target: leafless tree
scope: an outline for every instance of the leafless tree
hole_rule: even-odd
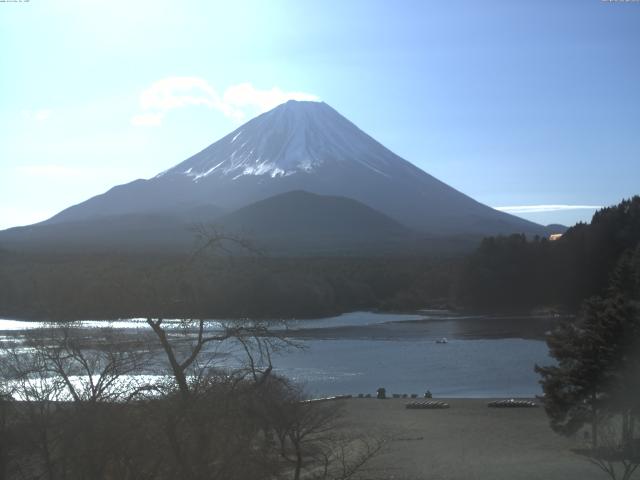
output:
[[[14,413],[13,408],[14,405],[11,386],[8,383],[6,378],[2,374],[0,369],[0,480],[4,480],[9,478],[10,470],[10,460],[14,434],[10,420]]]
[[[217,256],[221,254],[227,255],[229,258],[233,258],[233,254],[240,252],[254,256],[261,256],[265,253],[245,236],[235,233],[228,232],[215,225],[210,224],[196,223],[191,229],[195,237],[197,246],[194,250],[190,258],[190,262],[201,261],[203,257],[210,256]]]
[[[600,422],[599,429],[599,442],[597,447],[590,447],[582,449],[577,449],[576,452],[584,456],[594,465],[604,472],[613,480],[629,480],[640,465],[640,443],[632,438],[628,438],[628,422],[632,421],[624,415],[613,415]]]
[[[42,330],[33,330],[26,335],[25,345],[30,351],[30,355],[39,358],[42,367],[49,378],[63,382],[65,400],[72,400],[76,405],[99,402],[120,401],[127,397],[129,391],[128,378],[140,371],[143,354],[129,348],[124,336],[111,328],[93,329],[87,336],[79,326],[69,323],[61,323]]]
[[[2,352],[1,375],[11,385],[12,395],[21,402],[13,411],[13,420],[20,433],[22,452],[18,457],[21,473],[28,478],[99,478],[113,461],[123,455],[123,434],[118,425],[122,402],[128,398],[131,387],[129,376],[138,371],[138,354],[126,347],[126,342],[111,329],[97,329],[88,336],[69,323],[25,332],[20,342],[5,344]]]
[[[625,441],[625,423],[627,419],[617,416],[613,416],[600,424],[599,429],[600,433],[598,447],[593,448],[590,444],[587,448],[581,449],[577,449],[576,453],[583,455],[594,465],[604,472],[613,480],[629,480],[640,465],[640,446],[637,441]]]
[[[201,353],[208,344],[214,344],[218,347],[225,342],[234,342],[239,345],[246,355],[246,363],[244,371],[257,383],[268,377],[273,368],[271,357],[272,352],[296,345],[281,335],[276,335],[270,331],[268,323],[248,321],[230,321],[217,323],[215,328],[207,332],[207,322],[203,319],[191,319],[181,320],[180,327],[177,332],[172,333],[164,319],[147,318],[146,322],[150,326],[158,341],[169,365],[170,371],[182,398],[188,399],[195,387],[189,383],[189,378],[198,379],[202,375],[202,371],[220,366],[213,365],[211,357],[202,363]]]
[[[0,353],[1,378],[7,379],[13,396],[23,401],[14,420],[22,432],[15,478],[80,479],[91,478],[146,479],[219,479],[230,480],[323,479],[353,479],[382,448],[383,442],[376,438],[349,434],[340,425],[340,407],[336,402],[308,402],[298,388],[274,372],[273,355],[281,350],[298,346],[287,338],[286,331],[264,322],[244,320],[210,323],[201,318],[171,321],[158,317],[156,312],[168,312],[176,300],[159,298],[150,282],[148,326],[156,347],[154,351],[145,353],[134,337],[109,329],[98,329],[88,333],[74,324],[55,325],[25,334],[21,342],[5,345]],[[191,262],[212,249],[228,252],[251,248],[247,241],[202,227],[203,246],[194,255]],[[158,350],[168,366],[168,381],[142,383],[131,380],[150,367],[143,364],[157,358]],[[241,360],[230,363],[217,353],[228,347],[228,352],[238,353]],[[11,406],[8,397],[0,399],[1,408]],[[4,435],[0,442],[0,463],[4,452]]]
[[[22,447],[25,452],[18,461],[19,469],[25,476],[42,477],[51,480],[56,478],[57,461],[55,452],[61,444],[62,439],[59,433],[59,420],[57,414],[59,407],[56,401],[62,397],[64,389],[63,382],[50,376],[47,371],[48,367],[43,357],[36,351],[17,342],[6,342],[3,346],[1,369],[2,377],[11,384],[12,395],[21,402],[21,408],[15,410],[14,422],[26,427],[22,439]]]
[[[350,435],[336,436],[326,450],[322,473],[314,477],[319,480],[345,480],[359,478],[366,478],[370,480],[375,477],[376,473],[366,469],[370,461],[381,454],[390,438],[379,435],[364,435]]]
[[[280,456],[288,467],[288,477],[297,480],[303,479],[328,480],[349,479],[361,474],[371,459],[380,454],[388,440],[385,436],[352,431],[345,423],[343,417],[344,400],[307,400],[301,390],[286,379],[275,376],[263,384],[263,391],[260,396],[263,414],[267,418],[277,440],[277,448]]]

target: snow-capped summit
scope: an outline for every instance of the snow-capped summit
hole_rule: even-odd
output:
[[[479,235],[520,232],[544,234],[544,228],[534,223],[491,209],[443,183],[395,154],[365,133],[327,104],[320,102],[289,101],[251,120],[195,155],[154,177],[115,187],[109,191],[65,210],[45,223],[55,223],[90,219],[99,216],[148,213],[179,215],[183,212],[213,208],[229,212],[259,201],[291,191],[305,191],[313,194],[344,197],[355,200],[414,230],[433,235]]]
[[[297,101],[291,100],[255,118],[204,150],[160,175],[185,175],[197,182],[208,176],[229,177],[233,179],[246,175],[281,177],[302,173],[312,173],[324,164],[355,162],[381,175],[390,175],[392,171],[386,157],[391,153],[324,102]]]

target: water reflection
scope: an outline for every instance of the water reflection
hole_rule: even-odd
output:
[[[547,317],[460,315],[445,310],[428,310],[409,315],[354,312],[334,317],[312,320],[273,321],[270,327],[297,341],[304,349],[294,349],[276,354],[273,361],[277,372],[304,384],[311,394],[372,393],[382,385],[391,393],[422,393],[428,389],[439,396],[492,397],[533,396],[541,392],[532,366],[551,363],[543,340],[545,332],[553,328],[560,319]],[[152,350],[142,375],[163,376],[167,371],[163,356],[144,319],[127,319],[108,322],[88,320],[74,323],[73,328],[85,331],[87,339],[104,326],[118,331],[125,342],[148,344]],[[210,344],[202,353],[201,360],[223,368],[232,368],[243,364],[242,352],[232,342],[223,346]],[[20,342],[27,330],[52,328],[50,323],[0,320],[1,342]],[[180,320],[166,320],[165,324],[170,328],[175,339],[187,345],[193,333]],[[221,329],[227,320],[209,320],[205,327],[210,331]],[[443,337],[450,339],[447,344],[437,344],[436,340]]]

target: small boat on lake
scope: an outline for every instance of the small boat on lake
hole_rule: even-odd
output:
[[[439,344],[447,344],[448,342],[447,338],[446,337],[442,337],[442,338],[436,340],[436,343]]]

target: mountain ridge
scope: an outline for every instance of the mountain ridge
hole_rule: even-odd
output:
[[[325,216],[329,214],[326,206],[335,202],[336,222],[323,220],[327,231],[320,231],[314,224],[306,222],[298,204],[288,226],[281,223],[282,217],[262,205],[272,222],[272,232],[268,232],[268,225],[255,214],[245,230],[259,230],[262,236],[274,240],[285,231],[299,231],[294,222],[303,222],[317,236],[342,238],[352,246],[354,238],[362,238],[360,230],[383,237],[391,222],[396,222],[396,237],[404,235],[410,244],[419,236],[426,238],[478,238],[488,235],[519,233],[547,235],[546,227],[490,208],[447,185],[389,150],[325,103],[289,101],[249,121],[189,158],[147,180],[140,179],[118,186],[62,211],[44,222],[20,229],[0,233],[0,241],[9,239],[13,244],[23,235],[25,241],[34,243],[39,235],[64,241],[65,225],[71,225],[79,237],[68,241],[76,245],[80,238],[100,243],[103,239],[90,236],[80,225],[100,231],[121,248],[126,248],[126,241],[116,237],[126,235],[125,225],[130,225],[137,236],[137,245],[144,245],[146,227],[149,245],[158,243],[157,235],[179,238],[178,227],[193,221],[193,211],[207,212],[215,205],[219,216],[231,215],[244,208],[294,191],[310,209],[308,215],[315,209]],[[343,225],[337,222],[341,208],[352,209],[353,205],[343,199],[357,202],[363,219],[352,218]],[[365,218],[379,224],[375,228],[363,222]],[[290,209],[296,200],[279,204]],[[277,245],[293,245],[284,238]],[[339,249],[339,245],[327,239],[327,244]],[[160,225],[160,218],[166,218],[167,226]],[[138,226],[131,218],[141,219]],[[353,232],[346,234],[345,228],[352,228]],[[302,243],[313,244],[307,237]],[[112,221],[113,231],[108,230]]]
[[[214,204],[230,211],[287,191],[302,190],[321,195],[345,196],[363,203],[413,229],[436,235],[476,234],[485,235],[515,233],[546,234],[545,227],[488,207],[447,185],[390,151],[325,103],[290,101],[251,120],[191,157],[147,180],[138,180],[119,186],[63,211],[45,222],[52,223],[109,214],[162,211],[177,211],[203,204]]]
[[[371,253],[378,252],[397,253],[408,248],[415,250],[418,244],[419,235],[387,216],[355,200],[344,197],[319,195],[298,190],[276,195],[254,203],[222,216],[216,220],[216,225],[229,232],[240,234],[241,237],[250,239],[258,246],[264,246],[271,252],[286,254],[305,252],[324,253],[335,251],[366,252]]]
[[[124,251],[128,250],[158,252],[181,251],[186,252],[198,250],[199,232],[210,227],[217,232],[240,239],[257,250],[279,255],[368,254],[403,254],[421,251],[420,235],[381,213],[355,200],[344,197],[322,196],[303,191],[291,191],[256,202],[232,212],[225,212],[214,206],[191,209],[188,216],[166,213],[113,215],[90,219],[12,228],[0,233],[0,246],[14,250],[34,251],[43,247],[60,252],[79,251],[87,252]]]

